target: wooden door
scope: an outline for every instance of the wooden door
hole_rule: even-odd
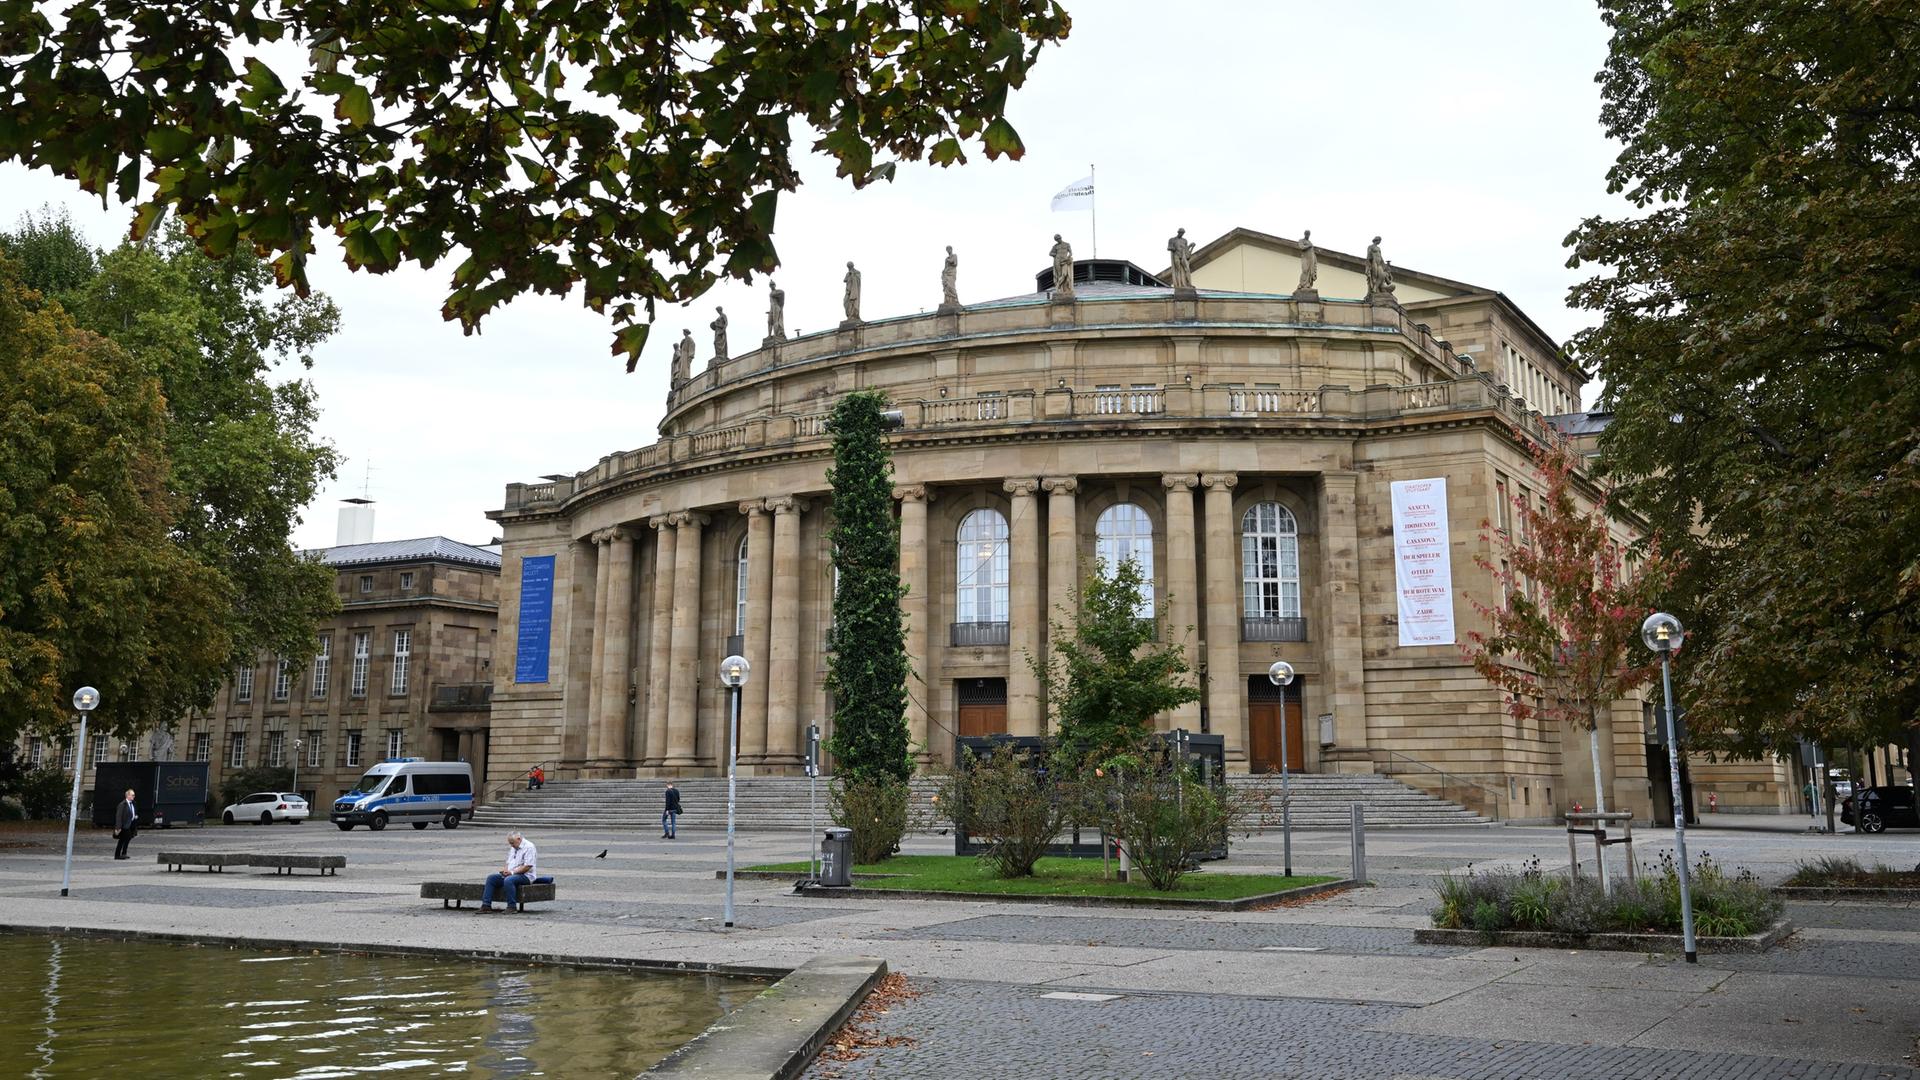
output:
[[[959,736],[964,737],[981,737],[1007,733],[1006,704],[1002,702],[990,704],[963,704],[959,706]]]
[[[1287,769],[1296,772],[1303,771],[1304,759],[1301,702],[1291,698],[1283,703],[1279,701],[1249,701],[1249,769],[1254,773],[1277,772],[1281,767],[1281,724],[1285,725]]]

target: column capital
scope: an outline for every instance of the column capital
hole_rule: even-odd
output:
[[[1071,495],[1077,493],[1078,483],[1077,477],[1054,477],[1044,478],[1040,481],[1042,488],[1051,494],[1058,495]]]
[[[907,484],[894,487],[892,494],[894,498],[906,502],[929,502],[933,497],[927,485],[923,484]]]
[[[738,503],[738,511],[743,515],[750,517],[766,514],[767,510],[764,500],[747,500]]]
[[[681,511],[668,515],[669,522],[678,528],[685,528],[691,526],[705,527],[711,520],[706,514],[690,511]]]
[[[1007,493],[1016,497],[1029,497],[1035,494],[1038,489],[1038,480],[1034,478],[1021,478],[1003,480],[1003,490]]]
[[[771,496],[763,501],[767,510],[777,515],[783,515],[801,513],[805,511],[807,507],[806,501],[796,496]]]
[[[634,538],[632,530],[625,526],[613,526],[603,531],[609,543],[631,542]]]
[[[654,529],[663,531],[672,525],[671,515],[662,514],[651,517],[647,520],[647,525]]]
[[[1231,491],[1238,481],[1237,473],[1213,473],[1211,474],[1201,474],[1200,483],[1209,490]]]
[[[1185,492],[1193,490],[1199,484],[1199,477],[1194,474],[1163,474],[1162,479],[1163,486],[1166,490]]]

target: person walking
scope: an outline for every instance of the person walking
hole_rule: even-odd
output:
[[[508,835],[508,852],[500,870],[489,875],[485,881],[479,912],[492,913],[495,909],[491,906],[496,894],[504,893],[505,910],[512,912],[518,909],[520,888],[532,882],[538,876],[536,846],[527,840],[516,830]]]
[[[138,820],[138,812],[135,802],[135,791],[129,788],[125,793],[123,801],[116,807],[115,830],[114,836],[117,842],[114,859],[119,860],[129,860],[128,845],[137,832]]]
[[[681,795],[673,783],[668,783],[665,788],[662,820],[663,838],[676,839],[677,817],[682,813]]]

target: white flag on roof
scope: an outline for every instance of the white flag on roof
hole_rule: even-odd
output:
[[[1052,211],[1075,210],[1092,207],[1094,195],[1094,176],[1090,175],[1065,187],[1052,198],[1051,207]]]

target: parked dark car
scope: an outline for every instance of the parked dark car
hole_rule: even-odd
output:
[[[1916,810],[1916,797],[1914,788],[1902,785],[1865,788],[1842,802],[1840,818],[1845,824],[1857,826],[1862,832],[1879,833],[1888,828],[1920,828],[1920,810]]]

